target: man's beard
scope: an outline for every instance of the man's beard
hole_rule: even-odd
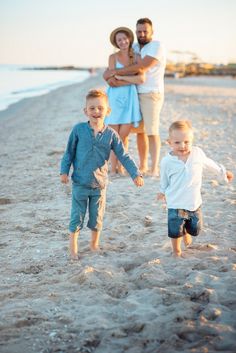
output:
[[[143,38],[139,39],[141,38],[138,38],[138,43],[141,45],[145,45],[149,43],[150,41],[151,43],[151,39]]]

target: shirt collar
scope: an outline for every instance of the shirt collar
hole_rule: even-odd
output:
[[[103,129],[102,127],[102,131],[101,129],[98,133],[103,133],[107,127],[104,123]],[[89,121],[87,122],[88,124],[88,128],[91,129],[89,130],[93,132],[94,130],[91,126]]]

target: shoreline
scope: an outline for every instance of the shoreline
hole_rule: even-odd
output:
[[[204,82],[198,82],[198,80],[203,80],[207,78],[213,79],[214,80],[210,85],[209,81],[206,85],[215,86],[214,83],[215,80],[219,79],[219,80],[223,79],[229,82],[230,83],[229,88],[236,88],[236,81],[232,76],[226,75],[222,76],[212,75],[197,75],[195,76],[187,76],[178,78],[167,76],[165,78],[165,86],[170,84],[179,85],[179,84],[184,85],[193,85],[193,82],[191,80],[195,79],[196,80],[196,84],[203,83],[204,85]],[[59,89],[76,85],[81,84],[89,79],[97,76],[99,77],[103,71],[103,69],[97,69],[96,74],[92,73],[89,77],[82,81],[68,84],[51,89],[50,91],[37,96],[27,97],[23,98],[16,102],[10,104],[6,109],[2,110],[0,110],[0,119],[5,118],[5,116],[8,116],[12,114],[12,110],[18,109],[18,108],[17,104],[21,104],[22,103],[27,102],[27,99],[36,99],[39,97],[44,96],[52,92],[52,91],[56,91]],[[101,86],[104,87],[105,85],[103,79],[101,82]],[[190,82],[187,81],[190,80]]]
[[[92,75],[80,82],[77,82],[58,87],[47,92],[47,93],[36,96],[22,98],[21,100],[11,104],[5,109],[4,110],[0,110],[0,125],[1,123],[1,119],[5,119],[6,117],[8,118],[17,114],[19,110],[27,108],[29,106],[35,102],[36,102],[37,105],[37,99],[39,99],[43,97],[46,97],[51,94],[55,92],[56,96],[59,90],[67,89],[71,91],[75,86],[77,90],[79,88],[76,86],[80,86],[84,84],[86,85],[86,82],[92,80],[91,82],[96,82],[96,77],[99,77],[99,72],[98,75]],[[98,82],[101,82],[100,86],[104,85],[101,77],[100,80],[98,78]]]
[[[107,193],[107,204],[101,240],[102,253],[98,254],[89,252],[90,231],[86,227],[82,230],[79,243],[80,251],[80,262],[70,262],[68,258],[68,237],[67,230],[69,219],[71,186],[60,185],[59,174],[59,165],[71,129],[79,121],[86,121],[83,112],[85,94],[89,89],[105,87],[104,82],[100,74],[82,82],[59,88],[43,96],[28,98],[13,105],[6,111],[0,113],[0,176],[1,180],[0,203],[0,245],[2,255],[0,259],[2,289],[0,295],[2,321],[0,325],[1,334],[0,351],[6,353],[63,352],[128,353],[171,352],[180,351],[186,353],[222,352],[233,353],[236,345],[235,304],[235,282],[236,258],[235,235],[236,228],[235,215],[235,179],[232,184],[223,184],[210,174],[205,175],[202,188],[204,225],[203,232],[184,253],[185,259],[177,260],[172,258],[170,242],[167,236],[166,211],[155,199],[160,180],[146,177],[144,188],[136,188],[129,177],[117,178],[109,182]],[[162,156],[168,152],[166,141],[169,122],[179,119],[190,119],[194,127],[195,143],[205,151],[209,157],[223,164],[236,174],[235,161],[236,148],[235,131],[236,92],[233,88],[204,86],[186,84],[166,83],[165,101],[161,119]],[[131,134],[129,150],[132,156],[138,161],[135,136]],[[145,223],[145,215],[153,219],[150,224]]]

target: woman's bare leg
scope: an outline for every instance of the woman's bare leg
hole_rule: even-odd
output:
[[[124,145],[125,151],[128,151],[128,139],[131,128],[131,124],[123,124],[119,126],[119,130],[118,132],[121,139]],[[124,168],[119,162],[118,164],[118,172],[123,175],[124,173]]]
[[[118,165],[118,161],[116,156],[115,155],[113,151],[112,150],[110,157],[111,169],[110,171],[111,175],[115,175],[117,170]],[[119,133],[119,125],[110,125],[111,129],[112,128]]]
[[[147,135],[144,133],[138,133],[137,136],[137,145],[139,156],[140,163],[139,168],[141,172],[141,173],[145,174],[148,170],[148,159],[149,143]]]

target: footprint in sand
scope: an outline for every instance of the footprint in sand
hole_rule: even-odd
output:
[[[47,155],[50,156],[59,155],[63,155],[63,151],[50,151],[52,152],[48,152]]]
[[[218,246],[217,245],[209,244],[193,244],[187,248],[192,249],[203,251],[208,251],[217,250],[218,248]]]
[[[0,205],[2,205],[11,204],[12,202],[10,199],[6,198],[0,198]]]
[[[41,265],[32,265],[26,268],[20,269],[16,271],[17,273],[30,274],[38,274],[43,271],[44,267]]]

